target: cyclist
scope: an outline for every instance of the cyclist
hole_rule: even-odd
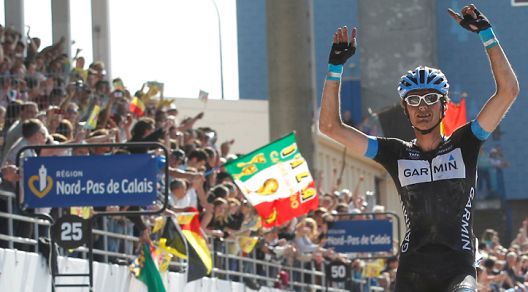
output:
[[[421,66],[402,76],[398,87],[398,91],[403,109],[414,130],[416,139],[408,143],[398,139],[368,136],[341,121],[339,100],[340,84],[343,65],[356,51],[356,28],[352,29],[350,39],[347,27],[339,28],[333,37],[333,43],[329,58],[329,70],[324,86],[319,124],[321,132],[343,144],[350,150],[371,158],[383,165],[393,178],[399,193],[407,227],[406,233],[400,248],[400,260],[396,278],[396,291],[476,291],[475,244],[472,226],[472,201],[475,195],[477,157],[482,144],[499,123],[518,95],[519,86],[515,75],[491,28],[490,22],[474,5],[464,6],[460,15],[449,8],[450,16],[465,29],[479,34],[488,55],[497,89],[488,100],[476,118],[458,129],[449,137],[442,136],[439,125],[447,108],[449,84],[443,73],[437,69]]]

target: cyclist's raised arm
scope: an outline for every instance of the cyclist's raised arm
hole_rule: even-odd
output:
[[[328,72],[324,86],[319,121],[319,128],[322,133],[343,144],[350,150],[359,154],[365,154],[368,147],[368,138],[365,134],[354,128],[346,125],[341,121],[339,98],[340,94],[341,76],[345,62],[355,53],[356,47],[356,28],[352,29],[351,37],[349,41],[347,26],[337,30],[333,37],[333,44],[331,50],[329,59]]]
[[[485,132],[490,133],[497,127],[501,120],[516,98],[519,92],[519,85],[514,72],[506,56],[494,34],[489,20],[472,4],[463,8],[461,12],[462,16],[449,8],[449,12],[453,19],[466,29],[472,32],[478,33],[486,49],[489,59],[491,65],[492,73],[496,83],[496,91],[488,100],[477,116],[478,123]]]

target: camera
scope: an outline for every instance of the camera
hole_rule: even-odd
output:
[[[124,96],[124,95],[123,91],[117,90],[115,91],[114,91],[113,95],[115,96],[113,97],[117,97],[120,98]]]
[[[84,84],[82,80],[79,80],[75,81],[75,88],[76,92],[81,92],[84,88]]]

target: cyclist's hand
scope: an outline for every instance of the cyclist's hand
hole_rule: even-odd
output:
[[[472,3],[470,5],[463,7],[461,11],[462,16],[449,8],[448,11],[452,18],[464,28],[469,31],[477,33],[492,26],[486,16],[481,13]]]
[[[357,29],[354,27],[352,30],[350,40],[348,34],[348,27],[344,26],[336,31],[333,36],[333,44],[330,52],[329,59],[329,64],[336,65],[342,65],[355,53],[356,49],[356,35]]]

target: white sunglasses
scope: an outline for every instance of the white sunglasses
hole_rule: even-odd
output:
[[[427,105],[432,105],[438,102],[443,95],[438,93],[426,93],[428,94],[420,95],[410,95],[406,97],[404,99],[408,105],[413,106],[417,106],[421,103],[422,99]]]

